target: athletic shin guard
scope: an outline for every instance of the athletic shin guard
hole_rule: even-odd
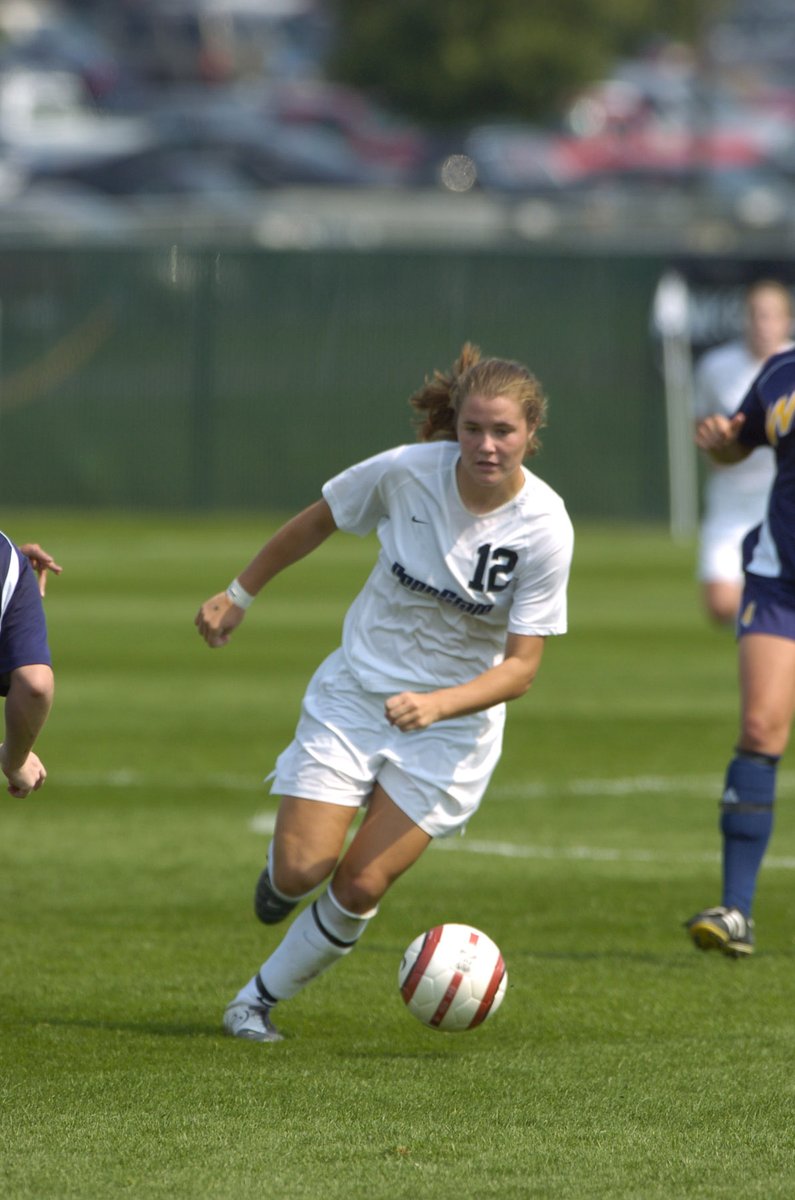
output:
[[[750,917],[758,874],[772,831],[778,757],[738,750],[728,767],[722,800],[720,828],[723,836],[723,905],[728,908],[735,907]]]

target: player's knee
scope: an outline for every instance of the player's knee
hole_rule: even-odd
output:
[[[268,863],[270,878],[278,893],[287,897],[302,897],[315,889],[329,877],[336,863],[336,857],[331,853],[322,854],[307,841],[296,837],[277,835],[269,848]]]
[[[740,585],[722,581],[708,581],[704,586],[703,594],[706,611],[711,620],[718,624],[725,625],[733,625],[736,621],[742,594]]]
[[[54,690],[54,679],[52,670],[47,664],[32,664],[17,668],[11,672],[11,688],[31,701],[40,705],[49,705],[52,701]]]
[[[789,736],[789,728],[788,723],[766,713],[750,712],[744,715],[740,741],[742,749],[753,753],[780,756],[786,748]]]
[[[737,608],[733,605],[715,603],[708,605],[708,614],[711,620],[716,624],[723,626],[733,626],[737,619]]]
[[[370,912],[377,907],[388,885],[382,877],[370,869],[346,869],[342,863],[333,879],[333,891],[336,898],[343,907],[351,913],[362,915]]]
[[[333,865],[333,861],[329,863],[287,863],[278,865],[273,876],[273,883],[280,894],[289,897],[302,897],[316,888],[330,875]]]

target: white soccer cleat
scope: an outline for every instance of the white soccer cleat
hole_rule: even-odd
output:
[[[283,1036],[273,1025],[270,1020],[270,1009],[265,1006],[234,1000],[225,1009],[223,1023],[226,1032],[235,1037],[260,1042],[277,1042],[283,1040]]]

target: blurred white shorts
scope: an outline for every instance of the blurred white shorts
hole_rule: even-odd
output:
[[[742,566],[742,542],[747,533],[762,521],[766,512],[767,496],[763,490],[747,492],[732,487],[731,474],[720,473],[710,478],[705,495],[705,512],[700,531],[698,561],[698,579],[704,582],[721,582],[742,583],[744,577]]]
[[[698,578],[704,582],[723,582],[742,583],[744,577],[742,566],[742,541],[749,529],[747,524],[725,518],[713,519],[704,522],[700,532],[698,566]]]
[[[753,512],[718,512],[714,516],[707,515],[700,533],[698,578],[705,583],[742,583],[743,578],[742,563],[742,541],[748,532],[760,523],[761,517]]]
[[[268,777],[273,793],[352,807],[366,806],[376,782],[414,823],[434,838],[462,830],[479,805],[501,753],[505,711],[503,704],[483,712],[434,724],[426,730],[402,732],[389,724],[383,711],[387,694],[364,692],[346,666],[341,648],[323,662],[307,687],[294,739],[278,758],[274,770]]]

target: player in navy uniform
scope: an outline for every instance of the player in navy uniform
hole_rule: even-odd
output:
[[[771,447],[766,444],[755,449],[742,461],[731,465],[712,463],[705,486],[703,519],[700,530],[698,570],[705,608],[714,621],[735,625],[743,586],[741,546],[746,533],[763,519],[776,465]],[[788,288],[776,280],[765,279],[756,282],[747,290],[745,302],[746,326],[744,336],[709,350],[698,362],[695,374],[695,422],[716,413],[732,416],[769,356],[791,347],[792,297]]]
[[[753,953],[754,933],[751,914],[758,873],[772,831],[777,765],[788,743],[795,706],[795,351],[788,350],[772,357],[763,367],[734,416],[712,415],[698,424],[696,442],[719,462],[737,462],[761,444],[774,447],[776,471],[764,520],[747,535],[743,548],[745,583],[738,622],[741,701],[741,726],[738,744],[727,771],[721,805],[721,830],[723,837],[723,892],[721,905],[698,913],[686,923],[692,940],[701,949],[716,948],[735,958]]]
[[[4,534],[0,533],[0,695],[5,696],[3,741],[0,747],[0,769],[6,777],[10,795],[21,798],[40,788],[46,779],[46,770],[33,748],[51,708],[54,685],[42,599],[48,569],[58,573],[62,569],[36,543],[18,547]]]
[[[389,886],[420,857],[433,838],[461,830],[477,808],[501,752],[505,702],[525,694],[537,673],[546,636],[566,632],[566,587],[574,537],[562,500],[522,464],[535,451],[546,402],[537,380],[520,363],[486,358],[467,344],[449,374],[436,373],[410,400],[422,421],[419,444],[398,447],[353,466],[325,484],[322,498],[284,525],[229,587],[203,604],[195,623],[210,647],[224,645],[256,593],[278,572],[312,551],[338,529],[362,535],[376,530],[381,550],[371,574],[346,615],[341,646],[319,666],[306,691],[295,738],[277,760],[272,789],[281,796],[273,842],[255,893],[256,914],[269,925],[282,919],[331,876],[331,881],[313,902],[302,909],[270,957],[227,1006],[223,1023],[231,1035],[261,1042],[280,1040],[269,1016],[275,1004],[288,998],[354,947]],[[346,849],[346,837],[360,807],[366,814]]]

